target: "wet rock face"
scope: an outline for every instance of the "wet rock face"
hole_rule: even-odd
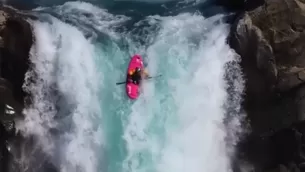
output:
[[[300,107],[302,96],[300,97],[302,85],[305,79],[305,43],[305,34],[303,31],[305,27],[305,4],[299,0],[267,0],[265,4],[251,11],[241,13],[232,27],[232,33],[229,41],[231,46],[242,58],[242,65],[247,81],[247,96],[245,102],[245,106],[248,110],[250,116],[256,117],[260,113],[265,115],[259,115],[264,119],[257,119],[261,121],[276,112],[279,117],[281,113],[285,116],[290,116],[288,125],[299,120],[303,120],[303,111]],[[262,126],[260,132],[265,132],[266,128],[270,128],[271,125]],[[288,107],[283,104],[290,104]],[[272,127],[274,123],[271,128],[279,128],[276,126]],[[274,109],[280,108],[279,111]],[[255,113],[252,111],[260,111]],[[281,107],[278,105],[284,105]]]
[[[9,162],[12,162],[10,158],[12,155],[8,150],[8,141],[14,141],[18,136],[15,135],[14,126],[14,119],[16,119],[16,115],[21,116],[21,111],[23,107],[26,94],[22,89],[25,74],[28,69],[28,64],[29,52],[33,42],[33,37],[30,24],[23,17],[23,16],[12,9],[4,7],[0,7],[0,171],[9,171],[9,164],[12,164],[12,165],[14,169],[18,169],[17,165]],[[6,104],[14,108],[15,114],[9,114],[5,111],[9,110],[5,105]]]
[[[24,98],[26,94],[22,89],[25,74],[28,68],[28,64],[29,52],[33,42],[33,37],[30,24],[26,21],[19,15],[12,10],[8,9],[3,9],[3,11],[0,11],[0,36],[1,38],[0,43],[1,47],[0,52],[1,61],[0,65],[1,77],[9,81],[13,86],[13,93],[14,97],[18,102],[23,103]]]
[[[304,136],[305,128],[305,121],[297,123],[287,128],[280,130],[276,132],[271,132],[266,135],[257,136],[253,135],[246,140],[242,145],[241,143],[240,151],[246,156],[242,157],[251,163],[250,164],[255,166],[256,171],[271,171],[278,172],[284,169],[289,172],[300,171],[304,171],[305,169],[304,163],[305,159],[305,149],[304,145],[305,141],[305,134]]]
[[[304,84],[305,78],[305,0],[265,0],[265,3],[253,9],[249,8],[245,9],[237,14],[236,20],[232,26],[231,34],[228,40],[231,47],[241,56],[242,60],[241,64],[246,80],[246,94],[244,102],[244,106],[251,124],[252,132],[250,136],[241,144],[241,150],[247,152],[246,157],[256,165],[263,169],[273,169],[276,171],[294,171],[303,168],[301,164],[305,162],[305,159],[302,151],[305,143],[305,130],[300,127],[305,125],[304,121],[305,117],[305,88]],[[249,3],[256,0],[248,0]]]

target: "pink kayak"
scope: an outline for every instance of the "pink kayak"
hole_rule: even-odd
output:
[[[126,92],[128,96],[130,99],[134,99],[138,98],[139,94],[139,85],[137,85],[133,83],[128,81],[128,77],[126,80]],[[144,68],[142,57],[139,55],[134,55],[131,59],[128,67],[127,74],[127,78],[128,76],[129,71],[134,70],[135,70],[136,67],[138,67],[143,70],[143,66]]]

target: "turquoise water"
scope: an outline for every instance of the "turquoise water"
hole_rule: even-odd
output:
[[[206,19],[200,12],[187,12],[164,16],[157,14],[145,16],[136,19],[132,16],[112,13],[104,8],[89,3],[79,2],[69,2],[62,5],[50,7],[39,7],[32,11],[40,17],[41,22],[32,22],[37,42],[32,48],[31,60],[36,67],[29,71],[28,76],[35,71],[41,79],[37,84],[31,84],[26,86],[36,99],[34,106],[26,108],[27,119],[18,125],[25,135],[34,135],[38,138],[40,145],[45,153],[49,155],[49,160],[59,171],[68,172],[179,172],[221,172],[230,171],[231,165],[230,149],[235,147],[225,142],[226,137],[236,137],[234,132],[240,129],[240,114],[236,113],[229,132],[223,122],[227,114],[227,109],[223,105],[228,104],[238,109],[241,99],[239,93],[235,93],[236,98],[234,102],[228,102],[227,83],[224,77],[227,71],[225,64],[239,59],[225,42],[229,31],[229,26],[221,21],[224,16],[218,15]],[[136,53],[142,54],[148,70],[151,76],[162,74],[160,78],[144,81],[141,91],[141,96],[136,100],[129,100],[125,93],[125,86],[114,84],[125,80],[126,69],[131,56]],[[235,82],[239,88],[243,89],[243,83],[240,76]],[[60,135],[54,135],[48,131],[55,128],[60,131]],[[235,75],[239,76],[239,70],[231,70]],[[27,164],[29,160],[23,159],[20,163]],[[51,111],[46,109],[52,107]]]

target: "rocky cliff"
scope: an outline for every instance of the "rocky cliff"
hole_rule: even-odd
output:
[[[269,169],[275,169],[275,171],[286,171],[305,170],[303,165],[305,161],[304,147],[305,139],[305,125],[304,121],[305,117],[305,47],[305,0],[267,0],[258,6],[252,6],[256,0],[248,0],[243,6],[245,10],[240,10],[233,25],[229,39],[230,46],[241,56],[242,60],[241,64],[246,80],[246,94],[244,105],[252,128],[252,132],[241,144],[240,149],[246,159],[256,166],[256,171],[265,171]]]
[[[28,68],[29,51],[33,42],[32,30],[30,24],[25,19],[24,15],[20,14],[12,8],[0,7],[0,171],[7,171],[10,154],[7,148],[7,142],[11,139],[16,139],[16,136],[14,132],[14,120],[17,116],[21,117],[21,111],[24,104],[24,99],[26,94],[22,89],[25,73]]]

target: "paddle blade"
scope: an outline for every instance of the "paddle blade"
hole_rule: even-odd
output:
[[[160,75],[156,76],[150,76],[145,79],[151,79],[156,78],[161,76],[163,75]],[[117,85],[126,84],[126,80],[125,82],[119,82],[115,84]]]
[[[127,83],[125,82],[118,82],[120,83],[116,83],[116,85],[119,85]]]
[[[160,75],[154,76],[150,76],[145,79],[149,79],[156,78],[162,76],[161,73]]]

